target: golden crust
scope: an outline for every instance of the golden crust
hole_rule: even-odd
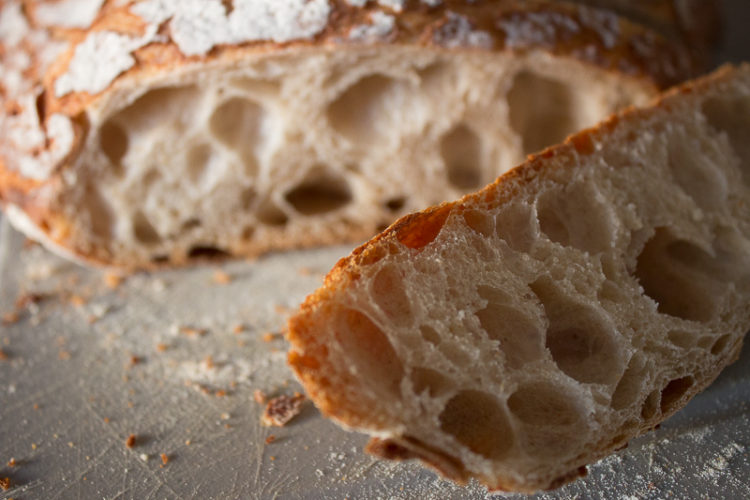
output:
[[[51,173],[37,176],[41,183],[21,183],[10,180],[19,177],[18,156],[31,154],[0,143],[0,170],[13,173],[0,176],[0,198],[8,204],[12,192],[13,203],[28,208],[39,201],[34,192],[43,185],[55,185],[54,179],[71,166],[88,132],[86,112],[115,89],[128,87],[189,65],[233,61],[260,54],[299,50],[311,47],[332,47],[362,44],[407,45],[435,48],[441,50],[544,51],[559,57],[567,57],[620,74],[653,90],[684,80],[696,72],[696,63],[685,40],[676,36],[674,29],[657,31],[652,28],[579,3],[542,0],[507,0],[466,2],[462,0],[447,0],[433,8],[418,0],[407,1],[401,13],[369,1],[365,7],[355,7],[342,0],[332,0],[326,27],[311,38],[280,43],[261,41],[215,46],[204,55],[185,55],[174,40],[168,22],[160,25],[157,38],[132,51],[134,65],[114,77],[103,92],[68,92],[58,95],[56,84],[69,69],[76,49],[93,33],[111,32],[138,38],[148,31],[148,22],[131,12],[133,3],[120,7],[105,1],[96,20],[88,30],[39,26],[35,19],[36,1],[25,2],[23,10],[32,28],[53,40],[68,43],[64,54],[47,68],[37,58],[38,46],[22,44],[34,61],[25,76],[30,82],[25,89],[34,93],[40,133],[49,135],[46,129],[52,115],[67,117],[73,130],[72,146],[60,161],[56,154],[44,168]],[[349,39],[354,28],[370,22],[376,11],[393,17],[395,23],[391,32],[376,41]],[[113,262],[110,253],[101,248],[84,248],[74,241],[56,240],[59,244],[91,263],[149,267],[148,263]],[[72,223],[58,216],[36,221],[53,235],[68,234]],[[346,240],[355,241],[372,233],[352,228],[347,238],[334,234],[317,238],[311,245],[326,244]],[[246,245],[231,249],[233,253],[252,257],[272,247]],[[300,247],[299,242],[276,241],[272,248]],[[480,43],[466,39],[465,29],[481,34]],[[180,264],[184,257],[168,255],[170,264]],[[0,65],[7,50],[0,40]],[[47,139],[44,148],[52,148],[56,143]],[[55,212],[54,207],[45,207],[45,212]],[[29,199],[21,201],[24,192]]]
[[[492,208],[507,202],[531,184],[554,175],[555,170],[571,163],[570,159],[594,154],[594,143],[603,141],[620,122],[637,122],[674,105],[675,99],[709,88],[720,86],[737,71],[750,72],[750,62],[738,68],[727,64],[709,76],[673,88],[652,102],[652,107],[641,109],[632,108],[613,116],[601,124],[573,135],[564,142],[529,157],[526,162],[505,174],[488,186],[457,201],[442,204],[401,218],[380,234],[354,250],[349,257],[341,258],[325,278],[323,286],[307,297],[296,314],[289,319],[287,338],[291,344],[287,361],[322,413],[345,426],[371,432],[382,428],[367,420],[372,416],[372,406],[363,413],[361,403],[341,396],[344,391],[340,384],[339,370],[329,362],[327,348],[317,333],[329,329],[330,308],[342,291],[360,278],[362,268],[370,265],[387,255],[389,246],[397,241],[417,251],[434,239],[449,215],[480,207]],[[405,436],[395,436],[371,441],[365,450],[381,457],[398,460],[416,458],[448,477],[461,483],[465,482],[468,473],[455,460]],[[661,418],[654,417],[644,423],[637,433],[648,431],[683,407],[696,394],[708,387],[724,367],[737,360],[742,346],[741,338],[714,373],[706,374]],[[528,487],[511,481],[496,483],[497,479],[479,478],[490,490],[524,491]],[[628,444],[621,439],[602,443],[592,453],[592,460],[597,460]],[[541,489],[555,489],[586,474],[585,466],[553,481]]]

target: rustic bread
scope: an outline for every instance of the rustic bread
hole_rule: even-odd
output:
[[[707,78],[671,91],[651,108],[628,111],[535,156],[479,192],[406,217],[338,263],[289,324],[290,364],[321,411],[346,427],[372,434],[369,451],[386,458],[419,458],[458,482],[476,477],[492,490],[532,491],[557,487],[585,473],[585,465],[613,452],[680,409],[737,357],[750,321],[750,64],[736,69],[727,67]]]
[[[403,213],[455,197],[485,184],[531,153],[630,104],[643,103],[660,88],[691,75],[698,51],[668,0],[657,1],[658,8],[623,7],[619,1],[557,2],[549,0],[449,1],[238,0],[222,1],[145,0],[138,2],[91,0],[29,1],[10,0],[0,3],[0,76],[6,111],[0,115],[0,196],[14,225],[62,253],[90,262],[123,267],[146,267],[161,263],[182,263],[206,254],[254,255],[272,249],[316,245],[368,237]]]

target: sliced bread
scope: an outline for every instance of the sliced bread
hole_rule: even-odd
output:
[[[5,107],[0,113],[0,198],[13,224],[61,253],[92,263],[129,268],[184,263],[205,255],[255,255],[269,250],[365,239],[403,214],[476,190],[532,153],[628,105],[645,103],[658,89],[691,76],[699,58],[689,25],[675,12],[673,0],[659,0],[646,7],[616,1],[562,2],[548,0],[446,1],[243,0],[39,1],[8,0],[0,3],[0,75]]]
[[[613,452],[679,410],[738,356],[745,332],[750,328],[750,65],[723,68],[711,76],[672,90],[650,108],[628,111],[535,156],[481,191],[406,217],[338,263],[289,324],[290,364],[321,411],[347,428],[373,435],[368,451],[389,459],[418,458],[459,483],[475,477],[491,489],[529,492],[557,487],[585,473],[585,466]]]

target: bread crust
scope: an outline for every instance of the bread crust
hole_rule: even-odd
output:
[[[371,421],[371,407],[363,414],[361,404],[344,396],[339,379],[332,374],[339,370],[329,364],[328,348],[319,332],[329,331],[331,318],[337,313],[335,306],[362,276],[365,268],[383,259],[389,252],[389,247],[399,243],[417,252],[434,240],[449,216],[464,213],[472,209],[497,207],[514,199],[528,187],[553,178],[556,170],[566,168],[597,152],[596,144],[601,145],[613,131],[622,124],[644,121],[679,104],[681,98],[712,89],[720,89],[739,73],[750,75],[750,64],[746,63],[739,67],[723,66],[711,75],[673,88],[658,98],[647,108],[631,108],[610,118],[598,125],[571,136],[562,144],[545,149],[476,193],[401,218],[383,232],[338,261],[325,278],[323,286],[307,297],[296,314],[289,320],[287,338],[291,344],[288,362],[320,411],[346,428],[363,431],[377,436],[367,446],[366,451],[383,458],[399,460],[416,458],[449,478],[462,484],[470,477],[476,477],[491,490],[534,493],[540,489],[555,489],[585,474],[585,466],[578,467],[559,477],[545,483],[522,482],[512,477],[496,478],[468,472],[457,456],[449,456],[409,436],[395,435],[381,421]],[[744,340],[740,337],[710,372],[700,374],[695,382],[661,418],[648,420],[631,435],[622,435],[598,443],[586,459],[589,464],[627,446],[628,439],[648,431],[685,406],[692,397],[710,385],[725,367],[737,360]],[[390,422],[391,429],[399,428],[399,422]],[[349,383],[359,383],[353,379]]]
[[[166,19],[159,23],[149,21],[144,5],[153,7],[154,2],[134,2],[121,7],[117,1],[79,0],[84,19],[98,3],[99,9],[90,27],[66,27],[45,23],[38,11],[46,2],[7,1],[2,4],[3,15],[18,17],[18,27],[0,41],[0,68],[20,77],[21,83],[0,82],[7,105],[15,111],[0,115],[0,190],[0,200],[20,207],[54,242],[93,264],[113,264],[126,267],[154,267],[152,262],[114,262],[107,250],[79,241],[66,228],[75,225],[63,218],[58,207],[44,205],[51,196],[59,179],[70,170],[89,132],[88,113],[102,113],[115,93],[152,83],[167,75],[203,64],[227,64],[242,59],[311,50],[332,50],[364,46],[410,46],[449,51],[529,52],[540,51],[604,69],[655,91],[694,75],[699,65],[688,43],[671,28],[661,31],[579,3],[536,0],[462,1],[425,2],[416,0],[389,4],[370,1],[362,8],[343,0],[315,0],[322,10],[315,15],[326,21],[315,28],[302,26],[279,42],[267,39],[281,37],[272,30],[259,38],[234,43],[206,42],[204,53],[194,53],[195,47],[185,45],[178,18],[192,14],[180,11],[179,2],[152,19]],[[105,45],[115,47],[110,61],[90,60],[82,62],[84,48]],[[340,234],[324,235],[309,244],[325,244],[343,240]],[[23,53],[31,59],[25,66],[14,67],[13,55]],[[300,247],[300,241],[276,241],[275,248]],[[352,227],[348,241],[369,236]],[[185,256],[174,255],[168,259],[171,264],[185,263]],[[240,252],[252,256],[263,249],[250,246]],[[392,23],[384,29],[376,21],[385,19]],[[106,75],[92,71],[97,65],[106,70]]]

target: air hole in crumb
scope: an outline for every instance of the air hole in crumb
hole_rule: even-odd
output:
[[[711,347],[710,352],[714,355],[718,355],[722,353],[727,347],[732,337],[728,333],[718,338]]]
[[[385,266],[377,273],[372,281],[371,290],[372,299],[387,316],[391,320],[396,324],[406,324],[410,319],[410,309],[408,297],[406,293],[404,280],[399,271],[395,266]]]
[[[156,264],[161,264],[169,262],[169,257],[166,255],[157,255],[152,257],[151,258],[151,262],[155,263]]]
[[[663,415],[670,413],[675,410],[684,396],[693,385],[694,382],[692,377],[683,377],[670,381],[661,392],[661,397],[660,408]]]
[[[566,374],[579,382],[608,384],[614,382],[621,369],[618,365],[621,359],[614,336],[614,328],[600,312],[587,305],[570,302],[560,290],[547,278],[541,278],[529,286],[541,301],[550,322],[546,338],[546,345],[558,367]]]
[[[529,252],[534,243],[538,239],[537,222],[536,217],[531,206],[523,204],[506,204],[496,216],[495,221],[496,234],[507,243],[511,249],[521,252]]]
[[[451,85],[453,82],[451,78],[453,74],[452,70],[452,66],[442,61],[438,61],[427,66],[419,71],[420,83],[423,89],[428,92],[434,91],[438,91],[445,85]]]
[[[296,211],[303,215],[317,215],[338,210],[348,204],[351,200],[351,191],[346,181],[342,178],[329,172],[325,169],[319,167],[311,170],[304,181],[285,194],[285,198]]]
[[[542,331],[534,321],[511,305],[513,301],[508,294],[496,288],[485,286],[479,286],[477,290],[480,296],[487,301],[486,307],[476,313],[482,327],[490,338],[498,341],[505,356],[506,363],[513,368],[519,368],[525,364],[541,358],[543,353],[543,346]]]
[[[453,383],[449,378],[437,371],[426,367],[414,367],[411,372],[411,378],[415,393],[420,394],[426,391],[429,396],[436,397],[446,393],[452,389]]]
[[[732,97],[718,96],[706,100],[703,104],[702,110],[710,125],[719,131],[726,133],[731,145],[741,162],[740,168],[745,182],[750,184],[750,142],[747,137],[747,131],[750,126],[750,98],[744,97]]]
[[[201,220],[197,218],[190,218],[182,223],[181,229],[184,231],[188,231],[197,228],[201,226]]]
[[[112,207],[106,200],[102,193],[95,187],[88,185],[86,189],[86,194],[84,208],[90,229],[94,235],[106,239],[111,238],[115,223],[115,218]]]
[[[169,126],[181,131],[192,125],[195,119],[194,109],[200,101],[200,89],[188,85],[187,87],[165,87],[149,90],[117,114],[116,121],[120,123],[127,124],[130,129],[140,131]]]
[[[263,128],[267,117],[264,108],[256,102],[240,97],[233,97],[221,104],[214,112],[210,119],[210,129],[215,138],[239,154],[244,163],[246,170],[252,174],[257,170],[257,164],[256,154],[263,138]]]
[[[384,205],[389,211],[395,213],[401,211],[405,205],[406,201],[406,197],[395,197],[397,198],[392,198],[386,201]]]
[[[668,332],[668,338],[671,343],[676,346],[685,349],[692,347],[696,344],[697,337],[695,333],[679,330],[673,330]]]
[[[454,437],[473,452],[489,459],[500,459],[507,455],[513,445],[513,432],[505,411],[494,396],[480,391],[463,390],[449,400],[439,417],[441,429]]]
[[[138,241],[146,245],[153,245],[158,243],[162,240],[158,233],[143,212],[139,211],[133,216],[133,234]]]
[[[466,210],[462,215],[467,225],[477,233],[486,237],[492,237],[495,233],[495,221],[493,216],[487,213],[477,210]]]
[[[448,205],[433,208],[407,217],[401,220],[399,225],[399,229],[396,233],[398,240],[407,247],[413,249],[420,249],[431,243],[438,236],[451,212],[451,207]]]
[[[193,184],[198,185],[206,172],[213,154],[211,146],[208,144],[198,144],[189,148],[186,158],[187,177]]]
[[[541,381],[528,383],[517,388],[508,400],[508,406],[517,423],[521,428],[522,443],[526,452],[536,456],[553,454],[556,456],[568,453],[577,445],[585,434],[585,424],[576,402],[578,397],[564,386]]]
[[[460,124],[444,135],[441,141],[441,152],[449,182],[455,187],[464,191],[479,187],[482,180],[482,148],[481,141],[478,135],[466,125]]]
[[[600,196],[595,185],[588,183],[580,182],[571,184],[547,191],[537,199],[537,211],[540,229],[550,240],[565,246],[569,245],[582,251],[590,253],[596,253],[607,250],[611,245],[613,239],[612,230],[614,226],[610,210],[599,200]]]
[[[257,194],[254,188],[248,187],[241,191],[240,196],[240,205],[244,211],[250,211],[256,199]]]
[[[387,337],[366,315],[359,311],[346,308],[341,308],[335,312],[335,319],[332,323],[335,336],[349,360],[355,364],[358,375],[365,381],[378,381],[377,388],[385,387],[389,394],[400,394],[400,383],[404,375],[404,368],[395,350]]]
[[[659,312],[675,317],[702,322],[709,321],[714,315],[717,305],[706,288],[706,277],[720,275],[721,271],[712,257],[701,249],[690,243],[676,239],[666,228],[657,228],[653,237],[647,242],[638,258],[635,274],[646,295],[655,301]],[[695,276],[696,272],[703,275],[703,283],[696,283],[700,278]]]
[[[435,329],[428,325],[422,325],[420,328],[420,332],[423,338],[431,344],[436,345],[440,343],[440,337]]]
[[[115,174],[119,177],[122,173],[122,160],[129,148],[129,139],[127,134],[122,128],[112,121],[107,121],[100,129],[99,143],[103,153],[105,154],[114,170]]]
[[[197,245],[190,248],[188,255],[189,259],[212,260],[218,260],[225,259],[231,255],[228,251],[209,245]]]
[[[560,142],[569,134],[579,129],[581,124],[576,118],[576,107],[570,86],[565,84],[528,71],[522,71],[515,77],[512,87],[507,96],[510,116],[510,124],[522,140],[523,153],[527,154],[537,152],[549,146]]]
[[[256,210],[256,216],[261,223],[270,226],[284,226],[288,221],[288,217],[271,199],[263,201]]]
[[[728,192],[727,180],[720,168],[700,150],[703,146],[699,142],[691,140],[684,136],[678,136],[670,140],[668,146],[668,162],[672,175],[684,192],[694,200],[699,207],[710,210],[718,204],[722,204],[726,200]]]
[[[650,393],[645,400],[641,409],[641,416],[644,420],[648,420],[655,416],[659,407],[660,399],[660,391],[656,390]]]
[[[637,402],[643,387],[645,374],[644,373],[645,363],[642,357],[636,355],[631,358],[627,368],[620,379],[612,396],[611,403],[612,408],[616,410],[621,410],[629,407]]]
[[[251,240],[255,232],[255,227],[253,226],[245,226],[242,231],[242,239],[246,241]]]
[[[388,134],[392,134],[392,125],[399,123],[408,112],[408,104],[411,92],[408,84],[380,74],[375,74],[363,78],[343,92],[328,108],[328,118],[331,125],[337,132],[357,145],[369,145],[381,139]]]

